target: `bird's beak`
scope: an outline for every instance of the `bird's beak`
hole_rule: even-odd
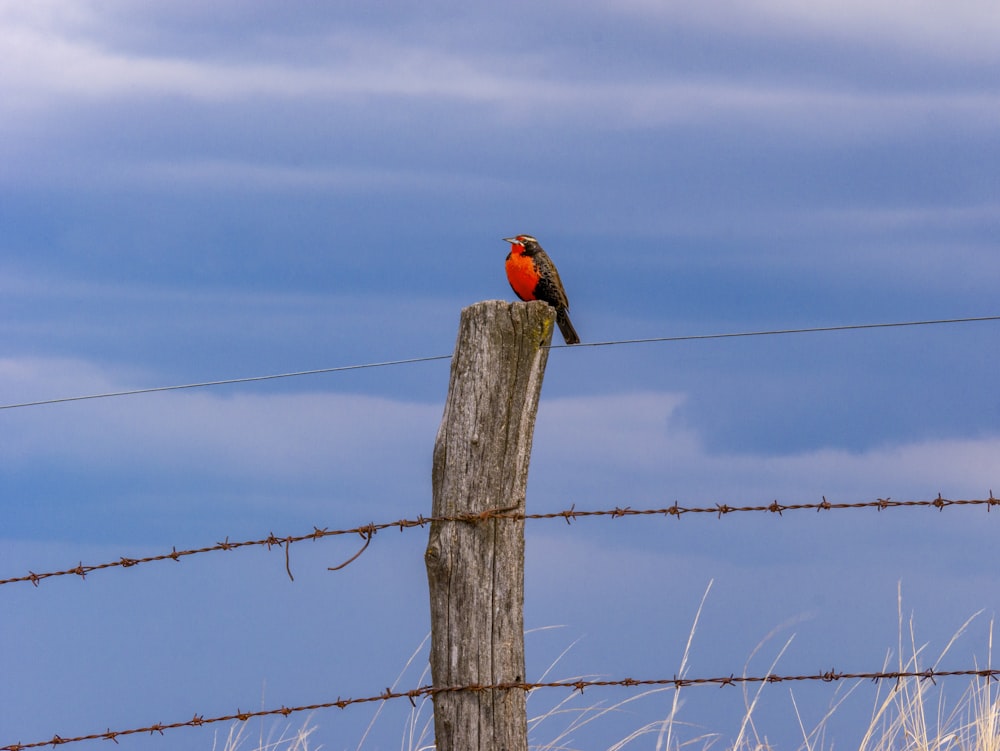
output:
[[[504,241],[513,244],[517,244],[518,242],[517,238],[515,237],[513,238],[504,238]]]

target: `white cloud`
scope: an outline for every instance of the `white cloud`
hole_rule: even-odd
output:
[[[863,90],[810,80],[805,84],[770,81],[745,81],[732,77],[640,72],[614,80],[579,79],[566,64],[551,65],[536,53],[512,59],[504,50],[465,52],[436,44],[434,35],[414,40],[355,30],[332,33],[324,38],[322,59],[296,63],[293,56],[281,53],[294,39],[259,52],[243,50],[243,60],[200,57],[184,52],[136,52],[102,37],[99,17],[57,24],[47,14],[14,12],[8,3],[0,17],[0,51],[6,70],[18,72],[0,77],[0,88],[11,129],[13,113],[57,111],[68,103],[175,97],[219,106],[271,98],[279,102],[347,102],[375,97],[401,97],[494,107],[509,123],[539,122],[583,118],[594,127],[656,126],[737,118],[781,128],[848,134],[921,122],[937,112],[965,121],[996,122],[1000,105],[996,93],[946,90],[914,93]],[[773,23],[796,28],[883,30],[886,16],[899,20],[915,35],[939,28],[941,20],[950,40],[967,26],[991,41],[989,49],[996,52],[994,23],[975,24],[973,10],[953,16],[950,5],[938,12],[927,6],[905,15],[901,4],[883,12],[861,13],[856,2],[851,13],[832,3],[795,4],[761,1],[746,11],[735,5],[730,12],[670,11],[685,18],[733,26],[732,18],[764,18],[758,24],[771,32]]]
[[[144,395],[4,411],[0,467],[60,466],[97,468],[104,473],[169,470],[180,474],[222,476],[278,483],[292,479],[307,486],[345,479],[354,484],[403,482],[424,492],[429,486],[430,454],[442,406],[336,391],[287,394],[234,392],[225,388]],[[991,487],[1000,488],[1000,436],[908,442],[856,452],[834,447],[792,454],[718,453],[705,447],[696,427],[684,424],[677,416],[682,394],[646,392],[608,396],[543,399],[537,427],[530,491],[549,505],[577,501],[614,505],[664,503],[818,501],[823,494],[831,501],[872,500],[879,495],[929,497],[934,495],[983,497]],[[105,392],[131,386],[97,366],[82,361],[0,359],[0,394],[24,393],[26,383],[53,396]]]
[[[0,464],[11,467],[38,460],[106,470],[173,467],[182,472],[277,478],[292,476],[322,478],[369,473],[400,460],[408,450],[426,446],[425,458],[429,468],[430,446],[441,410],[439,406],[401,402],[372,396],[338,393],[254,394],[202,389],[5,410]],[[0,359],[0,393],[23,393],[27,385],[55,396],[72,396],[130,389],[100,367],[82,361],[44,359],[28,360]]]
[[[985,497],[991,487],[1000,488],[1000,436],[917,441],[879,447],[859,452],[834,447],[791,454],[739,453],[715,453],[706,448],[695,426],[686,425],[676,414],[684,399],[678,394],[647,392],[614,396],[543,400],[537,429],[532,476],[539,494],[564,500],[600,501],[604,506],[641,502],[684,503],[725,502],[733,504],[768,502],[818,502],[823,494],[831,501],[873,500],[879,496],[933,498],[938,491],[951,496]]]
[[[996,44],[1000,29],[1000,14],[992,0],[960,0],[943,4],[932,0],[883,0],[873,3],[862,0],[821,0],[816,2],[802,3],[791,0],[758,0],[750,6],[772,19],[825,35],[844,36],[891,46],[919,50],[957,59],[996,61],[1000,52]]]
[[[635,13],[657,22],[692,26],[728,35],[769,38],[781,37],[854,42],[892,50],[905,50],[918,55],[929,55],[961,62],[995,62],[1000,55],[996,40],[1000,34],[1000,15],[993,0],[960,0],[944,3],[927,0],[882,0],[874,3],[863,0],[816,0],[812,3],[793,0],[727,0],[711,3],[688,1],[665,3],[658,0],[627,0],[616,5],[617,12]]]
[[[150,161],[138,164],[122,164],[113,177],[125,184],[172,184],[222,187],[228,190],[305,190],[362,192],[367,191],[416,190],[421,191],[444,189],[456,191],[512,190],[515,184],[488,175],[452,172],[431,172],[426,170],[338,167],[315,165],[301,165],[217,159],[176,159],[168,161]]]
[[[495,73],[460,56],[449,54],[430,45],[413,45],[348,33],[332,34],[326,37],[326,64],[286,63],[280,54],[270,53],[261,62],[202,59],[193,56],[141,53],[115,48],[103,41],[72,30],[13,23],[0,27],[0,49],[9,70],[18,70],[22,75],[0,78],[5,91],[16,94],[20,100],[72,97],[80,99],[131,96],[179,96],[196,100],[220,102],[265,96],[281,99],[314,98],[337,98],[350,95],[448,97],[479,101],[513,101],[523,80]]]
[[[281,508],[292,515],[305,510],[327,512],[339,505],[370,518],[393,518],[429,508],[431,448],[441,412],[441,405],[410,403],[351,393],[248,393],[219,388],[162,393],[0,411],[0,473],[23,479],[37,473],[55,503],[105,507],[121,504],[127,509],[149,508],[154,515],[169,507],[181,514],[207,503],[212,514],[243,507],[246,514]],[[0,361],[0,394],[26,381],[49,395],[104,393],[121,388],[124,383],[101,369],[80,361],[54,360]]]

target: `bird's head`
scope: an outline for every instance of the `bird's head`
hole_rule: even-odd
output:
[[[512,244],[513,245],[519,245],[526,249],[530,249],[537,248],[539,245],[537,240],[532,235],[522,234],[509,238],[504,238],[504,241]]]

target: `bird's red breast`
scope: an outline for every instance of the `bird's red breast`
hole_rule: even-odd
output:
[[[510,252],[507,257],[505,266],[508,280],[513,290],[521,300],[530,301],[536,299],[535,291],[541,276],[533,258],[525,253],[525,249],[522,244],[512,243]]]

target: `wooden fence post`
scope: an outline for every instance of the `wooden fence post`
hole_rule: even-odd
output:
[[[500,510],[523,513],[534,423],[555,317],[554,309],[542,302],[516,303],[485,301],[463,309],[452,363],[449,391],[433,454],[433,516],[450,516]],[[425,558],[429,582],[432,632],[430,659],[434,687],[524,682],[523,596],[524,576],[524,520],[491,519],[477,522],[432,522]],[[525,692],[520,688],[506,690],[443,692],[433,695],[437,751],[527,751]]]

